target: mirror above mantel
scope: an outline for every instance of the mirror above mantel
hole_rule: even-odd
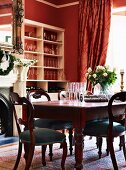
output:
[[[12,25],[13,19],[12,15],[13,17],[12,12],[12,0],[1,0],[0,3],[0,38],[1,36],[0,41],[0,47],[5,49],[6,47],[6,51],[8,48],[8,50],[12,49],[13,45],[12,47]]]
[[[0,0],[0,38],[1,36],[0,43],[0,47],[6,50],[13,51],[15,53],[22,54],[23,52],[21,36],[21,30],[23,19],[23,11],[22,0]]]
[[[12,55],[16,56],[16,54],[21,54],[23,53],[21,35],[21,31],[23,19],[23,13],[22,0],[0,0],[0,49],[8,53],[13,53]],[[14,85],[12,84],[15,83],[17,79],[17,78],[16,74],[13,74],[13,72],[11,72],[7,75],[0,74],[0,83],[1,81],[0,88],[6,87],[10,87]]]

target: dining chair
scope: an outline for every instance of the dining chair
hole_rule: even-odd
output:
[[[96,138],[96,143],[98,150],[99,160],[101,158],[102,152],[102,146],[103,138],[98,136]],[[95,96],[96,99],[98,99],[98,95],[92,95],[94,94],[88,91],[85,97],[85,101],[90,101],[90,99],[93,101],[95,100],[93,100]],[[120,149],[120,151],[123,146],[123,137],[122,136],[118,137],[120,138],[119,149]],[[106,144],[107,142],[106,147],[107,157],[109,154],[109,152],[107,138],[106,140]],[[104,96],[102,99],[100,96],[99,100],[102,101],[100,100],[104,101],[108,101],[108,99]],[[105,122],[108,121],[108,117],[104,119],[101,120]],[[93,136],[90,136],[90,140],[92,137]],[[97,122],[97,120],[93,120],[96,122]],[[89,122],[92,123],[92,122],[93,121]],[[89,100],[87,100],[88,98]]]
[[[110,98],[110,99],[108,103],[108,119],[104,119],[89,121],[86,125],[83,132],[85,134],[83,135],[88,135],[98,137],[101,139],[104,137],[107,139],[108,147],[108,149],[110,153],[111,159],[113,164],[114,170],[118,170],[117,162],[116,161],[114,149],[113,144],[113,139],[116,137],[121,137],[122,139],[122,143],[123,151],[125,159],[126,160],[125,142],[125,119],[126,99],[126,92],[120,92],[115,94]],[[121,112],[118,113],[118,109],[115,108],[114,103],[117,102],[122,103],[122,107]]]
[[[62,131],[66,129],[69,131],[69,142],[70,148],[69,146],[70,154],[71,156],[72,154],[72,149],[73,151],[72,144],[72,130],[73,126],[71,121],[56,120],[50,119],[45,119],[39,118],[34,120],[34,126],[37,128],[48,128],[56,130],[62,130]],[[28,91],[27,96],[28,99],[32,102],[42,101],[47,100],[45,101],[50,101],[51,99],[49,95],[49,94],[44,91],[40,89],[41,90],[36,90]],[[52,145],[49,145],[49,151],[50,149],[49,157],[50,155],[50,160],[52,160],[53,153],[52,150]]]
[[[17,158],[14,166],[13,170],[15,170],[18,168],[18,164],[19,164],[22,152],[22,144],[24,144],[25,152],[25,153],[24,157],[26,162],[25,169],[25,170],[29,170],[32,160],[34,153],[35,146],[42,146],[42,162],[43,166],[46,166],[45,155],[46,147],[48,144],[61,143],[63,148],[63,153],[61,162],[61,166],[62,170],[65,170],[65,167],[64,167],[67,154],[67,147],[66,138],[65,134],[58,132],[58,131],[46,128],[34,128],[34,117],[35,113],[34,108],[32,104],[28,99],[24,97],[20,97],[17,93],[11,92],[10,95],[10,99],[12,106],[14,116],[18,132],[19,138],[19,145]],[[21,108],[25,108],[25,113],[27,118],[26,121],[22,120],[22,118],[18,118],[18,114],[16,108],[17,104],[19,107],[19,105],[23,107]],[[21,131],[23,130],[20,128],[20,125],[24,125],[25,126],[25,130]]]

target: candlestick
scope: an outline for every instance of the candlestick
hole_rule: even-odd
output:
[[[123,73],[124,73],[124,69],[120,69],[120,74]]]
[[[124,75],[124,69],[120,69],[121,80],[120,89],[121,92],[125,90],[123,90],[124,88],[124,80],[123,82]]]

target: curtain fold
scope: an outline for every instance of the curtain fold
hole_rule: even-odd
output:
[[[78,80],[81,81],[86,81],[85,73],[87,72],[87,68],[90,67],[94,70],[97,65],[103,65],[105,64],[107,51],[109,35],[110,30],[111,12],[111,0],[79,0],[79,43],[78,50],[79,48],[78,65]],[[89,87],[89,82],[88,85]]]

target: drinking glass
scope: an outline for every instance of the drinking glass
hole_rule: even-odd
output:
[[[86,90],[86,83],[84,82],[80,82],[79,85],[79,101],[83,102],[84,101],[84,97]]]
[[[67,85],[68,96],[69,100],[73,100],[73,91],[74,83],[72,82],[68,82]]]
[[[75,82],[74,91],[74,99],[77,101],[79,101],[79,95],[80,83],[79,82]]]

